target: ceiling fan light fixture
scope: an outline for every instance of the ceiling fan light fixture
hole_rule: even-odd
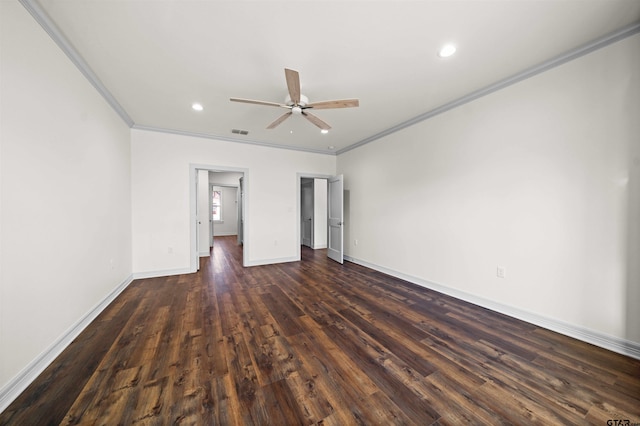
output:
[[[446,58],[452,56],[456,51],[456,46],[452,44],[445,44],[438,52],[438,56],[441,58]]]
[[[196,111],[203,111],[204,108],[202,104],[198,103],[193,103],[192,105],[192,109]]]
[[[327,131],[332,128],[330,125],[312,113],[305,111],[307,109],[329,109],[359,107],[359,99],[352,99],[332,100],[310,103],[308,98],[304,95],[300,93],[300,83],[299,74],[297,71],[285,68],[285,76],[287,84],[288,95],[285,99],[284,104],[272,102],[240,98],[230,98],[230,101],[284,108],[288,110],[269,125],[266,129],[274,129],[287,119],[293,115],[301,115],[311,123],[321,129]]]

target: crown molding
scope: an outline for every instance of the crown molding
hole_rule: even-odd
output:
[[[282,149],[306,152],[333,156],[337,155],[335,151],[331,151],[309,148],[278,144],[247,139],[242,139],[212,134],[185,131],[134,124],[131,129],[157,132],[171,134],[215,140],[253,145],[278,149]]]
[[[366,138],[337,151],[335,154],[339,155],[409,127],[443,113],[490,94],[569,62],[621,40],[634,35],[640,32],[640,21],[589,43],[537,65],[526,69],[509,77],[447,103]]]
[[[542,73],[636,34],[640,32],[640,21],[556,57],[475,91],[368,137],[336,151],[331,151],[291,146],[252,140],[240,139],[223,136],[137,125],[97,76],[82,57],[38,3],[38,0],[18,0],[27,10],[116,112],[130,128],[239,143],[336,156],[392,134],[448,111]]]
[[[32,16],[49,35],[54,42],[58,45],[71,61],[87,79],[129,127],[133,126],[134,122],[128,114],[97,76],[78,52],[75,48],[41,7],[37,0],[18,0]]]

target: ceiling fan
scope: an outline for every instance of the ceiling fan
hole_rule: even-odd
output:
[[[298,71],[285,68],[285,74],[288,90],[288,95],[284,103],[280,103],[238,98],[230,98],[230,101],[278,107],[289,109],[289,111],[279,117],[266,128],[272,130],[292,115],[301,115],[318,127],[323,130],[330,130],[331,126],[316,116],[308,112],[309,109],[327,109],[359,107],[359,99],[333,100],[309,103],[308,99],[305,95],[301,94],[300,85],[300,80]]]

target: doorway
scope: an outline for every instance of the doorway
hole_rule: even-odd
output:
[[[323,249],[327,247],[326,234],[327,236],[327,180],[316,178],[302,178],[300,186],[301,190],[300,195],[300,214],[301,245],[314,249]]]
[[[209,207],[207,220],[209,224],[207,238],[209,246],[201,244],[201,248],[209,249],[214,246],[215,237],[228,236],[237,236],[238,244],[242,244],[242,216],[241,211],[242,207],[241,196],[242,198],[241,183],[243,177],[243,173],[233,172],[208,171],[208,199]]]
[[[192,273],[199,270],[199,258],[209,255],[215,236],[216,221],[220,227],[225,222],[237,225],[234,232],[238,234],[238,244],[242,246],[242,259],[243,266],[247,266],[248,241],[246,229],[248,204],[248,169],[190,164],[190,200],[191,232],[190,269]],[[213,216],[214,211],[213,202],[212,186],[219,188],[222,203],[218,207],[218,215],[215,220]],[[231,207],[225,213],[224,209],[225,197],[229,203],[227,207]],[[224,197],[226,187],[230,189]]]
[[[325,175],[308,175],[298,174],[298,202],[297,204],[298,214],[297,213],[299,250],[296,258],[301,259],[301,247],[308,247],[315,250],[327,248],[328,222],[328,196],[327,192],[329,176]]]

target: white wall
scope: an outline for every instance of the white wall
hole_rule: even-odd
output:
[[[322,249],[327,248],[328,216],[327,203],[327,197],[328,181],[325,179],[314,179],[314,249]]]
[[[335,174],[336,156],[309,153],[208,139],[140,130],[132,130],[133,268],[136,273],[183,271],[190,267],[190,227],[189,172],[191,164],[228,168],[249,169],[246,178],[245,246],[248,252],[246,261],[249,265],[294,260],[299,247],[296,237],[298,219],[295,215],[297,195],[297,173],[324,174]]]
[[[638,221],[640,118],[640,34],[344,154],[338,157],[338,172],[345,175],[346,201],[346,254],[355,259],[491,301],[617,338],[640,342]],[[495,277],[498,264],[507,267],[506,280]]]
[[[214,236],[226,236],[237,235],[238,223],[237,200],[237,187],[221,186],[214,186],[214,190],[218,190],[221,191],[222,203],[222,221],[218,222],[214,222]]]
[[[209,180],[210,184],[225,185],[235,186],[239,186],[239,180],[242,176],[242,173],[230,172],[209,172]]]
[[[19,3],[2,1],[0,5],[0,178],[1,182],[0,197],[0,393],[5,386],[110,293],[128,280],[131,274],[131,214],[129,129],[34,20]]]

